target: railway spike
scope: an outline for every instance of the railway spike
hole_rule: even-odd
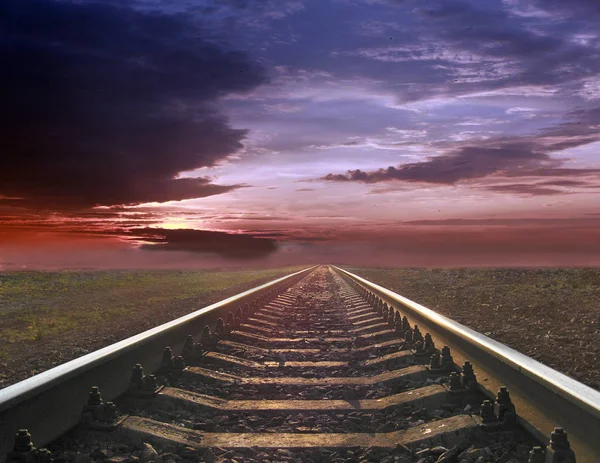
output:
[[[80,421],[84,426],[93,427],[102,427],[109,426],[115,422],[119,414],[114,403],[110,402],[104,402],[102,399],[99,388],[97,386],[93,386],[90,391],[88,396],[88,400],[82,411]]]
[[[468,361],[465,361],[462,368],[461,377],[461,381],[464,388],[472,389],[476,387],[477,383],[476,375],[475,375],[472,364]]]
[[[13,451],[15,452],[24,453],[31,452],[35,450],[35,448],[32,442],[31,435],[27,429],[19,429],[15,436],[15,441]]]
[[[166,347],[164,351],[160,366],[158,372],[163,375],[171,375],[176,372],[185,369],[185,365],[184,356],[174,357],[170,347]],[[191,346],[191,351],[189,346],[184,345],[184,355],[193,355],[194,346],[192,337]],[[188,340],[186,339],[186,345]]]
[[[567,434],[562,427],[555,427],[553,432],[551,434],[550,442],[546,450],[546,458],[545,463],[576,463],[576,458],[573,450],[571,449]]]
[[[430,357],[429,366],[430,370],[437,370],[441,369],[440,354],[436,352],[433,352]]]
[[[225,327],[226,333],[229,335],[233,331],[235,324],[233,312],[229,311],[226,318]]]
[[[394,327],[396,327],[399,323],[401,326],[401,316],[399,311],[395,311],[394,316]]]
[[[442,369],[446,371],[450,371],[454,369],[455,368],[453,358],[451,354],[450,348],[448,346],[444,346],[441,351],[441,365]]]
[[[454,372],[451,372],[449,376],[449,383],[450,391],[458,391],[463,389],[460,377],[458,373]]]
[[[410,329],[411,327],[407,317],[403,315],[402,322],[403,331],[406,331]]]
[[[424,348],[423,342],[419,341],[418,341],[413,344],[414,355],[417,357],[426,357],[427,353]]]
[[[388,322],[388,320],[389,314],[387,310],[382,310],[381,313],[382,317],[384,322]]]
[[[89,392],[87,405],[91,407],[93,407],[101,405],[103,401],[98,387],[97,386],[93,386]]]
[[[483,424],[490,424],[495,423],[496,417],[495,418],[492,402],[488,400],[484,400],[480,408],[480,415]]]
[[[132,385],[138,388],[139,389],[143,389],[144,385],[144,379],[145,377],[142,365],[138,363],[138,364],[135,365],[133,369],[132,374],[130,381],[130,386]]]
[[[546,460],[544,451],[543,451],[542,447],[538,446],[534,446],[530,452],[529,454],[528,463],[545,463]]]
[[[44,463],[53,461],[50,458],[44,459],[49,452],[45,449],[36,449],[32,443],[31,436],[27,429],[19,429],[15,436],[13,450],[8,452],[6,459],[6,463]],[[41,456],[42,460],[37,459]]]
[[[141,364],[136,364],[133,369],[128,391],[129,395],[134,397],[147,398],[152,397],[157,394],[160,388],[158,386],[155,375],[145,375]]]
[[[173,358],[173,369],[177,371],[183,371],[186,367],[185,360],[183,356],[178,356]]]
[[[182,351],[182,354],[183,358],[189,358],[193,357],[195,349],[195,345],[194,340],[192,335],[188,335],[185,340]]]
[[[36,461],[36,463],[51,463],[54,461],[51,453],[48,449],[44,448],[41,448],[37,450]]]
[[[225,336],[226,332],[225,328],[225,324],[222,318],[219,318],[216,323],[215,331],[216,333],[219,337],[219,339],[221,339]]]
[[[390,327],[393,327],[394,325],[394,317],[395,311],[394,313],[394,308],[390,306],[388,310],[388,323]]]
[[[396,319],[394,323],[394,331],[399,334],[403,333],[402,325],[401,320]]]
[[[415,325],[413,329],[413,339],[416,341],[424,341],[423,335],[422,334],[418,326],[419,325]]]
[[[145,389],[153,391],[157,389],[158,387],[157,379],[155,375],[154,374],[150,374],[145,377]]]
[[[432,353],[435,351],[435,345],[433,341],[432,337],[430,333],[426,333],[424,337],[424,347],[427,352]]]
[[[404,338],[406,343],[408,344],[412,344],[413,340],[413,332],[409,327],[404,333]]]
[[[164,350],[160,365],[159,370],[162,373],[167,373],[171,370],[173,369],[173,354],[171,348],[167,346]]]
[[[511,400],[510,395],[506,386],[501,386],[498,392],[494,405],[494,413],[496,417],[499,421],[505,421],[511,423],[515,421],[516,417],[516,412],[515,407]]]
[[[212,349],[216,346],[216,341],[209,326],[204,326],[200,339],[200,346],[204,351],[208,351]]]

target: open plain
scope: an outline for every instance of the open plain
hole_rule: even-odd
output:
[[[596,389],[600,389],[600,343],[600,270],[588,268],[538,268],[458,269],[444,268],[432,269],[366,268],[344,267],[360,276],[385,287],[507,345]]]
[[[263,270],[147,271],[25,272],[6,273],[0,276],[0,379],[0,388],[109,344],[299,268],[300,267]],[[600,334],[600,269],[408,269],[345,267],[350,271],[392,290],[510,346],[596,389],[600,389],[600,346],[597,341]]]
[[[126,270],[110,271],[8,272],[0,274],[0,389],[52,367],[166,322],[215,302],[296,270],[301,267],[233,270]]]

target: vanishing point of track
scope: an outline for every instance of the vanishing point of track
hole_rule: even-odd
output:
[[[54,461],[69,463],[150,463],[287,461],[292,462],[480,463],[493,462],[566,463],[600,463],[600,393],[521,354],[405,298],[337,267],[319,266],[281,278],[35,376],[0,391],[0,462],[39,463]]]

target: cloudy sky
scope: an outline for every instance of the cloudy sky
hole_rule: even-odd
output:
[[[600,265],[600,39],[600,3],[596,0],[231,0],[4,0],[0,5],[0,263],[3,268],[94,266],[268,265],[320,262],[378,265]]]

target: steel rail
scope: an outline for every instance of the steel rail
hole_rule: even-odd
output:
[[[35,438],[36,446],[43,446],[55,439],[77,424],[91,386],[98,385],[105,400],[111,400],[124,393],[127,389],[133,366],[139,362],[149,374],[159,368],[162,351],[167,346],[177,349],[182,347],[187,335],[199,336],[203,327],[207,325],[213,328],[219,318],[226,318],[227,311],[287,282],[293,281],[295,277],[314,270],[316,265],[271,281],[198,310],[48,370],[0,390],[0,462],[12,447],[17,429],[27,428]]]
[[[414,324],[418,324],[422,332],[430,331],[437,346],[449,345],[456,363],[468,360],[474,365],[480,387],[485,394],[493,398],[501,385],[506,385],[516,406],[521,424],[543,442],[547,442],[549,436],[554,427],[562,427],[568,432],[571,445],[577,456],[578,463],[598,463],[600,459],[600,392],[593,389],[503,344],[475,331],[407,298],[337,266],[332,266],[337,271],[374,293],[396,308]]]

